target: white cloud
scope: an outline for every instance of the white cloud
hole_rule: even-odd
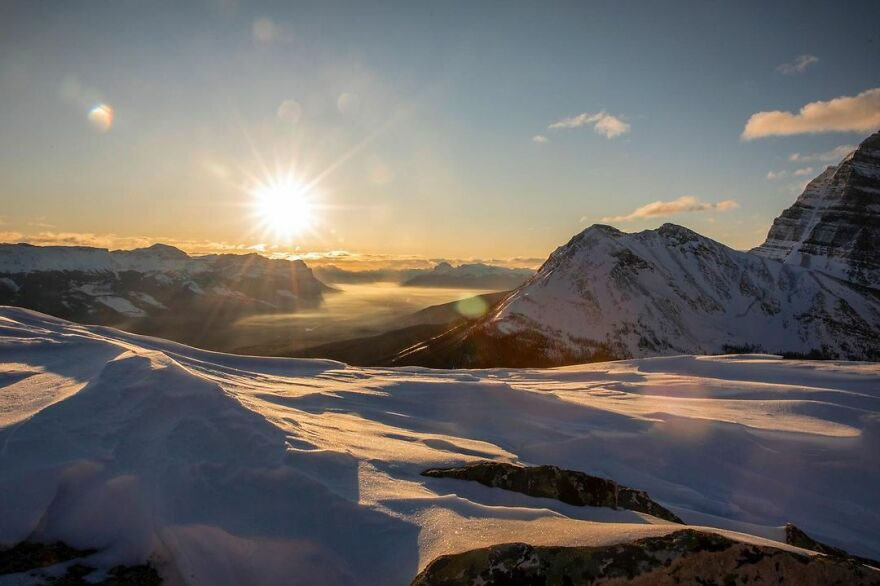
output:
[[[829,151],[818,153],[811,153],[805,154],[797,153],[793,153],[789,156],[789,160],[795,162],[838,162],[852,152],[856,150],[856,145],[845,144],[840,145]]]
[[[818,101],[805,104],[797,114],[783,111],[771,111],[755,113],[749,118],[740,138],[747,140],[770,136],[785,136],[809,133],[836,132],[867,132],[880,128],[880,87],[864,91],[854,97],[844,96],[827,101]]]
[[[540,135],[534,135],[531,140],[535,143],[540,144],[545,144],[549,142],[549,140],[546,136]]]
[[[669,201],[656,201],[637,208],[629,214],[620,216],[602,217],[601,222],[625,222],[639,219],[668,216],[687,212],[718,211],[722,212],[737,208],[739,204],[733,200],[725,200],[715,203],[703,202],[693,196],[682,196],[675,200]]]
[[[818,63],[819,59],[815,56],[806,54],[796,57],[791,63],[783,63],[777,67],[777,71],[785,75],[793,75],[805,72],[807,68],[814,64]]]
[[[813,167],[807,167],[798,169],[793,172],[793,176],[797,176],[798,177],[803,176],[807,176],[812,175],[814,171]]]
[[[783,170],[778,171],[774,171],[770,170],[772,171],[768,171],[766,178],[769,180],[775,180],[783,178],[787,175],[787,171]]]
[[[594,132],[605,136],[610,139],[629,132],[631,128],[629,124],[616,116],[607,113],[603,111],[595,114],[583,113],[575,116],[564,118],[556,122],[549,125],[547,129],[570,129],[592,124]]]

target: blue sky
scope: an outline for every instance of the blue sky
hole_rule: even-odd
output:
[[[829,163],[833,149],[856,144],[878,127],[880,72],[880,2],[481,2],[441,3],[244,2],[208,0],[201,2],[6,2],[0,5],[0,193],[3,239],[126,247],[161,240],[193,250],[258,246],[303,253],[344,250],[359,254],[461,258],[543,257],[587,225],[605,220],[629,232],[675,221],[740,249],[760,243],[773,218],[793,201],[803,184]],[[308,228],[282,237],[267,231],[252,206],[254,187],[281,175],[308,185],[313,218]],[[806,104],[851,96],[832,120],[795,117]],[[777,110],[795,115],[760,118],[760,136],[744,141],[742,134],[751,115]],[[584,114],[563,129],[548,126]]]

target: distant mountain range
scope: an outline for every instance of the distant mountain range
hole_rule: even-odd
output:
[[[403,282],[403,286],[442,287],[450,287],[482,289],[508,290],[520,285],[534,274],[534,270],[521,268],[507,268],[479,263],[465,264],[453,266],[446,262],[441,262],[431,270],[416,275]]]
[[[212,335],[211,331],[242,315],[265,312],[293,311],[318,305],[325,294],[335,291],[317,279],[303,261],[273,260],[256,254],[240,255],[223,254],[193,257],[176,248],[161,244],[129,251],[112,251],[92,247],[33,246],[25,244],[0,244],[0,304],[21,306],[80,322],[107,325],[195,344],[204,344]]]
[[[660,229],[627,234],[609,226],[593,225],[551,254],[537,274],[498,303],[484,318],[412,347],[390,362],[445,367],[548,366],[599,360],[678,354],[713,354],[743,351],[757,351],[829,358],[880,360],[880,256],[880,136],[879,132],[865,140],[855,152],[811,182],[795,204],[774,222],[766,242],[751,252],[739,252],[678,225],[664,224]]]
[[[535,273],[534,269],[524,268],[510,268],[480,263],[470,263],[454,266],[444,261],[429,269],[419,268],[397,269],[381,269],[354,271],[331,265],[315,267],[314,274],[323,281],[328,283],[349,284],[359,284],[379,282],[395,282],[407,286],[483,289],[490,290],[509,290],[520,285]]]

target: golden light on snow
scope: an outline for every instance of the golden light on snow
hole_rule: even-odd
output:
[[[109,131],[113,124],[114,113],[112,107],[104,103],[101,103],[91,109],[88,114],[88,120],[96,130],[103,133]]]
[[[262,227],[270,232],[277,238],[288,239],[301,233],[312,226],[315,220],[315,208],[308,186],[289,176],[281,176],[256,186],[251,192],[253,199],[253,204],[258,220]]]

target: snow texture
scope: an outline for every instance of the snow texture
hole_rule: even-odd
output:
[[[766,355],[655,358],[542,370],[439,371],[420,368],[360,369],[332,361],[244,357],[214,353],[102,327],[77,325],[23,309],[1,307],[0,312],[0,545],[31,539],[100,549],[87,563],[101,567],[152,560],[170,584],[406,584],[436,556],[502,542],[523,541],[535,544],[606,544],[670,532],[681,527],[630,511],[572,506],[461,481],[423,478],[421,470],[481,459],[555,465],[605,477],[645,491],[690,524],[746,533],[737,539],[782,539],[781,524],[791,520],[815,538],[863,555],[880,557],[880,364],[789,361]]]

